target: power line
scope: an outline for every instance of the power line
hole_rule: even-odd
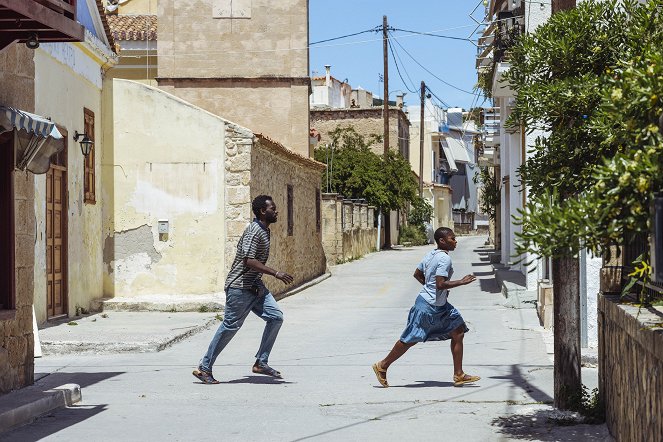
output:
[[[437,34],[426,32],[414,31],[396,28],[392,28],[391,30],[396,31],[403,32],[420,35],[429,36],[448,39],[464,41],[468,42],[472,41],[468,38],[456,37]]]
[[[448,86],[465,93],[472,95],[474,95],[474,92],[467,91],[448,82],[439,77],[431,71],[424,66],[417,60],[396,40],[396,44],[417,64],[423,69],[435,78]]]
[[[380,32],[381,30],[381,26],[377,26],[374,28],[354,33],[341,36],[327,39],[314,42],[309,44],[309,46],[311,46],[322,43],[338,40],[346,38],[363,34],[371,32]]]
[[[417,93],[414,83],[405,69],[403,68],[412,86],[412,90],[408,85],[401,74],[398,61],[402,62],[395,52],[393,46],[391,42],[389,42],[389,48],[393,58],[394,58],[394,63],[396,67],[397,72],[402,82],[408,91],[412,93]]]

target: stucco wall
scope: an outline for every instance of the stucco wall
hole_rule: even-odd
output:
[[[78,47],[71,44],[57,43],[42,46],[35,53],[35,112],[50,118],[67,131],[67,184],[68,198],[66,204],[67,212],[67,313],[75,316],[77,307],[88,309],[91,300],[102,296],[102,227],[101,171],[103,144],[102,129],[101,90],[102,83],[99,63],[95,62]],[[35,292],[34,301],[37,320],[40,324],[47,320],[46,255],[46,175],[34,175],[35,187],[34,207],[37,225],[37,232],[35,244]],[[96,204],[84,203],[84,159],[78,143],[73,140],[74,131],[84,131],[84,108],[91,110],[95,116],[95,173]]]
[[[35,222],[33,206],[34,200],[34,182],[31,175],[21,172],[14,172],[15,248],[15,310],[0,311],[0,393],[32,384],[34,375],[32,312],[32,307],[34,288],[34,254]],[[19,108],[28,111],[34,111],[34,52],[23,45],[13,44],[0,51],[0,104]]]
[[[309,86],[305,81],[293,82],[289,80],[263,79],[178,80],[159,78],[159,87],[165,91],[173,94],[210,112],[228,119],[256,133],[264,133],[301,155],[310,156],[309,147],[309,129],[308,108]]]
[[[106,82],[106,124],[104,160],[104,244],[103,256],[104,276],[104,294],[112,296],[134,296],[157,294],[197,295],[222,292],[225,275],[225,176],[224,163],[226,121],[160,90],[137,82],[116,79]],[[158,220],[168,220],[168,234],[158,234]]]
[[[358,203],[343,199],[339,194],[322,194],[322,216],[323,244],[327,262],[331,265],[358,258],[376,250],[377,234],[377,229],[374,225],[375,213],[375,208],[366,204]]]
[[[194,2],[175,0],[160,0],[158,5],[159,31],[158,53],[159,59],[158,75],[159,87],[215,114],[220,115],[257,133],[264,133],[298,153],[309,157],[309,134],[308,117],[310,82],[308,75],[308,0],[282,0],[278,2],[259,0],[244,2],[224,0],[201,0]],[[230,6],[234,7],[250,5],[249,18],[214,18],[215,12],[223,5]]]
[[[663,441],[663,395],[663,330],[661,326],[661,306],[654,309],[641,309],[635,305],[619,304],[619,296],[600,296],[598,301],[599,319],[599,386],[606,409],[606,422],[611,434],[619,441]]]
[[[251,154],[250,199],[262,194],[271,195],[279,213],[279,221],[270,227],[272,234],[272,242],[268,266],[290,273],[294,278],[293,287],[310,280],[324,273],[326,268],[326,261],[322,243],[322,229],[317,230],[316,213],[316,195],[319,191],[322,173],[324,165],[302,157],[296,156],[283,147],[264,138],[256,137]],[[292,236],[287,235],[287,185],[293,185],[293,207],[294,223]],[[286,286],[274,278],[265,277],[265,282],[273,293],[279,294],[287,290]]]

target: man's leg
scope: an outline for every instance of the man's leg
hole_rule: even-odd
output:
[[[244,321],[253,307],[256,301],[255,294],[250,290],[229,288],[227,292],[225,309],[224,310],[224,320],[217,330],[209,345],[207,352],[202,359],[199,365],[200,369],[211,373],[213,364],[220,353],[230,341],[241,327]]]
[[[254,305],[253,312],[262,318],[266,322],[259,349],[256,355],[256,364],[267,365],[270,353],[283,322],[283,314],[272,294],[269,291],[259,302]]]

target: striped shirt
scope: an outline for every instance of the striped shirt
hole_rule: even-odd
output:
[[[270,230],[255,218],[247,227],[239,240],[235,258],[226,280],[225,289],[229,287],[240,288],[265,287],[262,283],[262,273],[250,268],[245,265],[245,259],[255,259],[259,261],[264,265],[267,261],[269,256],[270,242]]]

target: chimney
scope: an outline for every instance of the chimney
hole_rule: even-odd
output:
[[[325,65],[326,75],[326,81],[325,85],[329,87],[330,85],[331,87],[331,75],[330,73],[331,65]]]
[[[396,95],[396,103],[397,107],[402,109],[404,104],[404,94],[402,93]]]

